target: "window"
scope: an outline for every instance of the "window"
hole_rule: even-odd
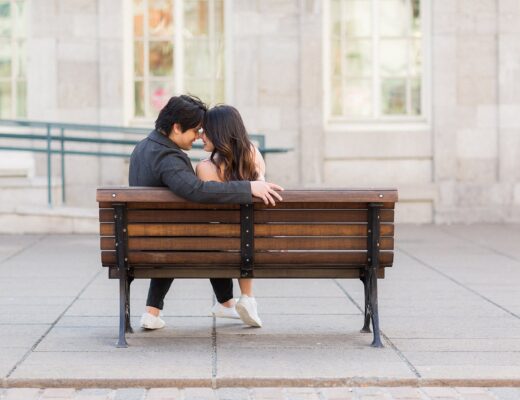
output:
[[[138,118],[153,118],[173,94],[190,93],[198,96],[207,103],[223,102],[225,98],[225,86],[224,12],[225,0],[134,0],[133,34],[134,64],[134,116]]]
[[[4,119],[26,117],[27,92],[26,73],[26,13],[27,1],[4,0],[0,0],[0,118],[6,118]]]
[[[327,28],[326,59],[328,63],[326,70],[326,111],[330,120],[369,121],[422,120],[425,116],[425,77],[424,66],[425,30],[424,7],[427,0],[328,0],[326,14],[328,21]]]

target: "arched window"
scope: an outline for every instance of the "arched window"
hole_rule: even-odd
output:
[[[134,0],[133,6],[134,94],[134,117],[153,118],[173,94],[190,93],[198,96],[207,103],[225,102],[225,38],[224,29],[225,15],[224,11],[226,0]]]

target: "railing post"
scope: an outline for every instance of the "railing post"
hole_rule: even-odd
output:
[[[52,208],[52,176],[51,178],[52,172],[51,161],[52,147],[51,128],[50,124],[47,124],[47,148],[46,146],[47,154],[47,180],[48,202],[48,206]]]
[[[62,195],[62,203],[65,204],[66,200],[66,194],[65,181],[66,183],[65,174],[65,161],[64,134],[64,130],[63,126],[60,130],[60,139],[61,145],[60,149],[61,165],[61,173]]]

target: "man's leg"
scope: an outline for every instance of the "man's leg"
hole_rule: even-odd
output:
[[[164,299],[166,295],[169,290],[174,279],[172,278],[151,278],[146,305],[147,307],[147,312],[157,317],[164,306]]]
[[[233,283],[232,279],[224,278],[211,278],[210,281],[212,286],[218,302],[223,305],[227,307],[231,307],[234,305],[233,298]]]

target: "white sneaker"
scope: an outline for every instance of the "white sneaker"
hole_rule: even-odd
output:
[[[261,327],[262,325],[261,319],[259,317],[257,311],[257,305],[256,301],[254,297],[250,297],[246,295],[242,295],[236,305],[236,310],[239,315],[241,320],[246,324],[253,327]]]
[[[237,312],[235,308],[235,306],[231,307],[226,307],[224,306],[220,303],[216,302],[216,304],[211,308],[211,312],[212,316],[221,318],[225,318],[240,319],[240,317]]]
[[[160,317],[156,316],[153,315],[147,312],[145,312],[142,316],[140,322],[141,327],[145,329],[152,330],[159,329],[163,328],[166,324],[165,323]]]

